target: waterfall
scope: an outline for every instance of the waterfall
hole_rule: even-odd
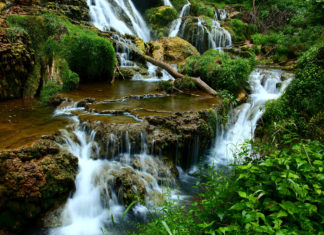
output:
[[[118,54],[119,63],[120,67],[136,67],[136,65],[131,59],[131,48],[135,48],[136,47],[131,40],[127,39],[116,34],[117,35],[113,35],[111,38],[115,43],[115,49],[117,56]]]
[[[223,20],[227,18],[227,13],[226,9],[215,9],[214,19],[215,18],[221,20]]]
[[[61,148],[66,149],[79,159],[79,171],[75,182],[76,190],[71,198],[66,203],[61,216],[62,225],[49,231],[51,235],[101,235],[103,230],[115,234],[121,234],[125,223],[122,217],[126,208],[122,194],[131,192],[143,197],[144,203],[136,203],[132,209],[127,213],[131,216],[135,216],[145,221],[146,215],[148,211],[153,208],[156,200],[161,200],[168,191],[169,193],[169,187],[174,187],[175,183],[175,179],[170,170],[158,157],[148,154],[148,148],[145,134],[140,133],[141,146],[140,151],[136,152],[136,148],[132,146],[128,132],[125,132],[121,143],[117,136],[110,134],[106,144],[102,147],[96,142],[96,131],[88,132],[80,123],[77,116],[73,116],[71,112],[77,110],[75,102],[67,102],[66,106],[60,106],[54,113],[55,116],[64,116],[75,122],[73,131],[62,130],[62,135],[63,143],[59,144]],[[171,190],[172,197],[178,198],[179,195],[177,190]],[[105,149],[106,153],[101,154],[100,147]],[[124,184],[129,188],[122,188]],[[120,186],[120,182],[124,182]]]
[[[170,0],[162,0],[164,1],[164,5],[166,5],[172,7],[173,7],[172,2],[171,4]]]
[[[133,4],[132,0],[113,0],[109,1],[105,0],[87,0],[87,3],[90,9],[90,16],[92,21],[95,26],[101,30],[114,30],[122,34],[128,34],[137,36],[141,38],[146,42],[150,40],[150,31],[144,20],[138,11]]]
[[[208,158],[209,164],[218,167],[224,166],[234,162],[236,154],[240,152],[241,148],[245,141],[253,139],[258,120],[261,118],[265,110],[265,103],[270,100],[277,99],[281,96],[292,79],[293,75],[287,73],[288,79],[282,81],[282,76],[284,72],[280,70],[255,69],[249,76],[249,82],[252,92],[247,103],[243,104],[235,109],[228,122],[226,128],[224,127],[217,131],[218,133],[213,147]]]
[[[216,20],[212,20],[212,24],[210,29],[205,19],[201,17],[195,17],[196,22],[192,22],[192,18],[187,18],[182,24],[178,33],[180,37],[188,41],[197,48],[200,54],[209,49],[216,49],[220,50],[223,48],[227,48],[232,46],[232,41],[230,33],[225,29],[221,27],[220,23]],[[185,27],[189,27],[188,31]],[[179,33],[180,30],[180,35]]]
[[[180,28],[180,27],[182,23],[182,18],[189,15],[190,11],[190,7],[191,3],[188,1],[189,2],[185,5],[183,7],[179,15],[179,18],[173,21],[171,24],[169,35],[169,37],[176,37],[178,35]]]

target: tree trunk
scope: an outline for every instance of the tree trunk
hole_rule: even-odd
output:
[[[176,71],[173,67],[166,63],[159,61],[158,61],[151,57],[146,55],[141,55],[145,58],[144,59],[153,64],[165,70],[176,79],[179,78],[181,78],[180,79],[185,77],[186,76]],[[209,94],[213,95],[217,95],[217,92],[203,81],[199,78],[194,77],[190,77],[193,82],[200,88]]]

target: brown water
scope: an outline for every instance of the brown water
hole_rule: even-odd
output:
[[[29,145],[40,138],[42,136],[51,134],[64,127],[69,123],[65,118],[53,118],[52,116],[54,108],[39,105],[35,99],[30,99],[26,100],[20,99],[0,102],[0,150],[9,149],[14,149],[23,146]]]
[[[81,84],[77,90],[66,93],[62,93],[63,96],[68,97],[76,101],[89,97],[95,98],[96,102],[88,107],[99,112],[105,110],[121,110],[132,114],[104,115],[95,115],[92,113],[81,111],[76,112],[82,121],[89,120],[96,120],[111,123],[132,123],[141,121],[140,119],[146,116],[157,115],[162,116],[171,114],[175,112],[197,111],[219,105],[221,100],[201,92],[195,92],[192,94],[187,94],[167,95],[161,92],[157,91],[158,83],[151,83],[140,81],[118,81],[113,85],[106,83]],[[47,106],[42,106],[38,104],[36,99],[31,99],[25,100],[19,99],[4,102],[0,102],[0,150],[9,149],[14,149],[23,146],[29,145],[44,135],[52,134],[60,129],[64,128],[69,122],[65,117],[53,117],[54,108]],[[163,96],[148,98],[133,99],[135,98],[120,100],[123,98],[131,96],[141,96],[148,94],[158,94]]]
[[[62,93],[63,96],[71,98],[75,101],[88,97],[95,98],[97,102],[109,99],[120,99],[126,96],[134,95],[138,95],[153,94],[162,93],[157,91],[158,83],[151,83],[139,81],[121,80],[122,81],[117,81],[112,85],[109,83],[97,83],[81,84],[77,90],[70,92]]]

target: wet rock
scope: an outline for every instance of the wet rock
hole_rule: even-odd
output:
[[[63,96],[56,94],[58,95],[55,95],[51,97],[50,98],[48,102],[51,105],[55,107],[59,106],[60,105],[64,102],[67,101],[67,98],[64,98]]]
[[[16,230],[20,229],[31,220],[36,218],[43,212],[51,208],[55,202],[64,200],[69,192],[74,189],[74,180],[77,173],[78,163],[78,159],[69,153],[60,149],[55,142],[48,138],[44,138],[35,143],[32,147],[24,148],[14,151],[0,152],[0,191],[1,195],[0,200],[0,227],[5,229]]]
[[[161,40],[157,41],[152,41],[149,43],[150,49],[150,54],[152,54],[153,58],[157,60],[163,61],[172,64],[176,64],[184,62],[186,58],[191,56],[194,55],[200,55],[196,48],[193,46],[188,42],[178,37],[174,37],[172,38],[162,38]]]

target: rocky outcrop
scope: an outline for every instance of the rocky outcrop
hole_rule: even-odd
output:
[[[48,6],[48,8],[56,11],[74,20],[79,21],[88,21],[89,19],[89,8],[87,4],[86,0],[48,0],[47,8]]]
[[[20,32],[14,28],[12,29],[4,28],[0,28],[0,100],[4,100],[12,98],[18,98],[22,96],[24,86],[27,79],[28,75],[31,70],[33,64],[34,58],[34,52],[31,46],[30,40],[28,35],[24,32]],[[0,19],[0,23],[2,26],[6,24],[4,20]]]
[[[148,44],[149,48],[148,54],[151,54],[154,59],[159,61],[163,61],[170,64],[176,64],[184,62],[186,58],[191,56],[194,55],[200,55],[196,48],[193,46],[188,42],[178,37],[174,37],[172,38],[163,38],[160,40],[156,41],[152,41]]]
[[[95,120],[87,119],[82,119],[84,125],[90,130],[96,130],[96,140],[100,146],[100,156],[111,159],[118,155],[121,152],[126,152],[128,140],[131,145],[131,149],[132,153],[138,153],[143,151],[143,138],[147,144],[149,153],[157,155],[161,154],[176,163],[180,164],[184,167],[189,166],[193,161],[200,154],[208,147],[215,135],[216,126],[219,118],[216,113],[221,111],[219,107],[219,110],[210,109],[197,112],[175,113],[168,116],[148,116],[143,121],[136,123],[131,123],[123,124],[99,122]]]
[[[74,180],[77,172],[78,164],[78,159],[69,153],[59,149],[52,137],[44,138],[32,146],[13,151],[0,152],[0,228],[10,230],[18,230],[30,221],[38,217],[43,212],[51,208],[58,200],[64,200],[69,192],[74,188]]]

